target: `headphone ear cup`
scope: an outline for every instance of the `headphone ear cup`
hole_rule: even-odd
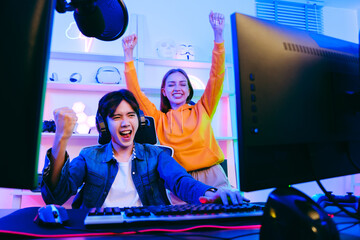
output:
[[[140,125],[138,126],[142,127],[147,125],[147,121],[145,117],[144,112],[140,109],[139,108],[139,112],[140,120],[139,118]]]
[[[111,136],[109,131],[102,117],[98,112],[96,116],[96,121],[97,127],[99,134],[98,143],[103,145],[109,143],[111,139]]]

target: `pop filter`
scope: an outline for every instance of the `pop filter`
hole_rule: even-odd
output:
[[[101,11],[103,15],[105,26],[104,32],[98,36],[96,36],[97,39],[105,41],[110,41],[115,40],[119,38],[124,34],[128,24],[128,14],[127,9],[125,5],[122,0],[97,0],[97,4]]]
[[[100,40],[107,41],[115,40],[121,37],[124,33],[128,24],[128,14],[127,9],[122,0],[73,0],[69,3],[65,0],[57,0],[56,9],[59,13],[63,13],[67,11],[74,11],[74,18],[79,29],[82,34],[88,37],[94,37]]]

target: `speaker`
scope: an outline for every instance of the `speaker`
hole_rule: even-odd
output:
[[[291,187],[279,187],[272,192],[269,196],[266,204],[264,210],[260,233],[260,240],[289,240],[340,240],[339,233],[334,222],[324,210],[308,196],[296,189]]]

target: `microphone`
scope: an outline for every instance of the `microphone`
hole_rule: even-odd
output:
[[[57,0],[56,5],[56,11],[60,13],[64,13],[67,11],[74,11],[74,19],[81,33],[88,37],[94,37],[103,41],[112,41],[118,39],[125,33],[128,23],[128,12],[123,0],[73,0],[69,3],[65,0]]]
[[[91,2],[84,4],[80,5],[75,9],[74,14],[74,18],[77,25],[82,34],[88,37],[95,37],[99,36],[104,32],[105,28],[105,24],[103,15],[99,7],[92,1]]]

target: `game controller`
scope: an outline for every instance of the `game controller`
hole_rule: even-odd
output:
[[[347,194],[345,195],[335,195],[331,193],[333,192],[327,192],[331,195],[332,199],[329,199],[325,194],[317,194],[313,196],[313,200],[323,208],[325,208],[329,206],[336,206],[336,204],[331,200],[333,199],[339,204],[344,207],[348,207],[353,209],[358,213],[360,213],[359,205],[360,197],[356,196],[351,192],[347,192]]]
[[[48,132],[53,133],[51,132],[55,133],[56,129],[55,121],[53,120],[44,120],[43,123],[42,128],[42,132]]]

